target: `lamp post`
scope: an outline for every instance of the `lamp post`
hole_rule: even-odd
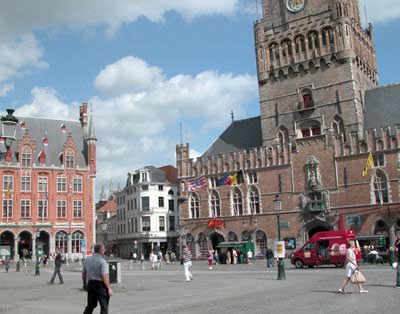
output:
[[[40,274],[40,262],[39,257],[38,246],[37,242],[40,237],[40,232],[38,228],[35,234],[36,238],[36,261],[35,272],[35,276],[39,276]]]
[[[274,200],[273,202],[274,206],[274,210],[276,214],[277,218],[278,230],[278,241],[281,241],[280,222],[280,213],[282,209],[282,202],[278,195],[276,195]],[[278,275],[277,279],[280,280],[286,280],[285,270],[284,261],[282,257],[278,257]]]
[[[16,268],[16,272],[20,272],[20,261],[19,254],[18,250],[19,252],[19,246],[20,238],[18,235],[17,240],[17,247],[13,250],[17,251],[13,254],[18,257],[17,259]]]

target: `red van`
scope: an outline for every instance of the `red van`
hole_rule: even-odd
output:
[[[346,260],[346,252],[349,246],[348,243],[350,240],[354,240],[356,244],[356,248],[355,252],[357,261],[361,259],[361,252],[353,230],[339,230],[333,231],[319,232],[313,235],[309,241],[301,248],[292,254],[291,263],[297,268],[301,268],[304,266],[312,267],[320,265],[327,265],[331,264],[339,267],[343,266]]]

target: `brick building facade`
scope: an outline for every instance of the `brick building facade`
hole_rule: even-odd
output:
[[[263,18],[254,24],[256,55],[260,100],[260,116],[233,122],[200,158],[194,160],[189,157],[189,144],[177,145],[177,164],[181,193],[181,228],[186,232],[186,242],[190,244],[197,257],[205,257],[208,247],[215,247],[220,241],[253,240],[256,245],[256,254],[264,254],[265,247],[277,238],[277,220],[272,206],[276,194],[282,199],[281,228],[283,237],[295,239],[300,244],[317,231],[350,228],[360,235],[383,234],[390,244],[400,229],[399,167],[400,116],[397,109],[400,102],[400,85],[379,87],[372,30],[372,24],[366,30],[361,27],[358,0],[285,0],[263,0]],[[234,186],[225,185],[217,186],[215,182],[226,174],[231,175],[242,170],[244,182]],[[207,188],[192,192],[188,191],[187,181],[204,175],[208,182]],[[363,170],[371,151],[376,165],[363,177]],[[219,228],[207,223],[216,217],[224,223]]]
[[[5,139],[4,119],[2,117],[2,135],[1,139],[4,144],[0,144],[1,159],[0,164],[0,196],[1,200],[0,233],[0,246],[10,253],[12,259],[22,256],[23,252],[35,259],[37,249],[42,254],[53,253],[57,247],[70,258],[80,258],[90,250],[95,240],[95,207],[94,198],[96,170],[96,139],[92,117],[87,114],[87,104],[81,104],[80,109],[80,121],[69,121],[22,117],[14,118],[16,123],[15,135]]]

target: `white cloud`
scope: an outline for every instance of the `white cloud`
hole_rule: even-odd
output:
[[[43,68],[48,65],[42,61],[43,54],[43,50],[36,39],[32,34],[25,34],[17,40],[14,40],[3,43],[0,42],[0,96],[4,96],[15,87],[12,81],[14,79],[28,74],[31,68]]]
[[[161,69],[150,65],[142,60],[132,57],[127,57],[110,64],[101,71],[95,81],[97,86],[100,79],[107,82],[108,76],[114,78],[108,87],[98,86],[101,91],[120,90],[120,95],[95,96],[89,101],[93,108],[98,144],[98,172],[99,183],[108,186],[108,182],[124,182],[126,173],[147,164],[175,164],[175,146],[177,142],[178,121],[183,120],[187,126],[193,122],[208,129],[217,127],[223,129],[229,122],[231,108],[238,117],[246,112],[245,105],[258,98],[256,77],[248,75],[221,74],[214,71],[206,71],[194,76],[181,74],[168,79]],[[32,91],[32,102],[17,109],[16,115],[43,117],[77,119],[79,105],[63,103],[53,88],[35,87]],[[140,64],[142,77],[153,77],[156,68],[156,84],[145,84],[143,88],[127,85],[125,81],[133,81],[137,74],[129,72],[129,67]],[[200,155],[193,148],[190,153]],[[125,63],[128,68],[120,65]]]
[[[224,15],[231,15],[236,12],[240,0],[143,0],[120,0],[116,1],[100,0],[87,0],[83,1],[73,0],[61,0],[55,1],[45,0],[25,1],[27,0],[0,1],[0,37],[18,33],[20,34],[34,30],[40,30],[52,28],[55,29],[63,27],[76,28],[82,28],[90,26],[106,25],[106,33],[109,37],[118,30],[121,25],[131,23],[135,21],[140,17],[144,17],[154,22],[162,22],[167,12],[174,11],[189,19],[203,15],[219,14]]]

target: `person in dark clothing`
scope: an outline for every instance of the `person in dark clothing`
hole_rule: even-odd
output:
[[[400,265],[399,267],[400,259],[400,237],[397,236],[396,239],[395,244],[395,248],[397,255],[397,260],[398,264],[397,269],[396,284],[396,288],[400,288]]]
[[[50,284],[53,284],[57,273],[60,281],[60,284],[63,284],[63,278],[61,274],[62,258],[62,256],[58,249],[56,250],[55,263],[53,275],[50,281]]]
[[[266,253],[267,264],[267,268],[269,268],[273,267],[273,263],[272,263],[274,255],[273,251],[269,248],[267,248]]]
[[[94,254],[86,259],[82,274],[83,284],[87,286],[87,306],[85,309],[84,314],[92,314],[94,309],[97,307],[97,303],[100,303],[101,310],[100,314],[108,314],[109,299],[113,294],[109,279],[109,274],[108,263],[104,259],[104,255],[105,249],[103,244],[96,244],[94,247]]]

